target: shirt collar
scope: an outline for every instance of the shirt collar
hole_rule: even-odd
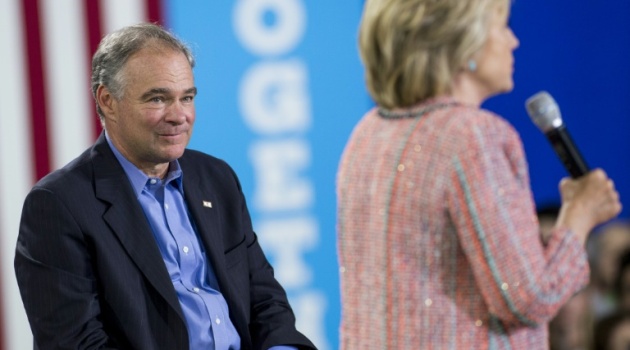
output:
[[[137,197],[139,197],[148,181],[150,178],[132,163],[124,157],[114,145],[109,137],[107,132],[105,130],[105,135],[107,142],[115,156],[123,168],[128,178]],[[175,160],[171,162],[170,161],[168,173],[163,181],[165,185],[172,182],[175,188],[179,190],[183,194],[183,172],[179,164],[178,160]]]

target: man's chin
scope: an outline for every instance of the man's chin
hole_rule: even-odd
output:
[[[185,147],[181,145],[176,145],[178,146],[170,146],[165,149],[164,148],[159,157],[164,161],[162,162],[167,163],[175,160],[180,158],[183,154],[185,149]]]

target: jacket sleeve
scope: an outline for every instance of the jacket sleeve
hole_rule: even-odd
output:
[[[15,271],[21,295],[34,338],[36,348],[40,350],[51,349],[105,349],[108,339],[99,320],[100,309],[96,292],[97,287],[90,260],[87,246],[80,229],[69,211],[53,192],[41,188],[35,188],[30,192],[25,201],[21,219],[14,263]]]
[[[481,112],[470,123],[455,132],[466,142],[458,142],[450,160],[452,167],[450,176],[451,190],[448,197],[448,209],[456,228],[464,252],[472,268],[476,282],[491,313],[507,324],[522,324],[533,326],[549,321],[567,300],[587,283],[589,271],[585,251],[573,233],[565,229],[556,229],[546,246],[542,243],[521,142],[515,130],[505,121],[489,113]]]

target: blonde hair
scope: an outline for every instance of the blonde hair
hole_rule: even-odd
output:
[[[381,106],[387,108],[407,107],[418,103],[428,98],[448,93],[455,75],[483,46],[486,41],[491,10],[500,5],[508,7],[511,0],[367,0],[365,6],[360,26],[359,43],[361,58],[365,67],[365,76],[368,89],[373,99]]]

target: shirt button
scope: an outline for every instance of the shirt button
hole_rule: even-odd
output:
[[[186,246],[183,247],[183,252],[187,254],[188,254],[189,248]]]
[[[195,287],[194,286],[193,290],[196,294],[197,293],[199,292],[199,288]]]
[[[152,184],[156,184],[157,182],[157,180],[155,179],[151,179],[150,182]]]
[[[165,209],[168,210],[169,208],[168,204],[165,204]]]
[[[215,321],[218,326],[221,322],[221,320],[217,317],[215,320]]]

